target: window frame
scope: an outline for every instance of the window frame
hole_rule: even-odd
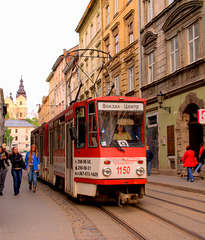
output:
[[[135,83],[134,85],[135,82],[134,75],[134,65],[132,65],[132,66],[128,68],[128,92],[130,92],[134,90]]]
[[[178,35],[176,35],[172,38],[171,38],[169,42],[170,42],[170,72],[172,73],[176,71],[179,65],[178,61],[179,55],[179,46]],[[174,48],[172,52],[172,50],[171,47],[172,49],[172,40],[174,44]],[[174,67],[172,70],[173,65]],[[172,62],[173,60],[174,62],[174,63]],[[174,56],[173,58],[171,57]],[[177,44],[177,48],[176,46]]]
[[[120,90],[120,75],[119,74],[115,76],[114,79],[115,84],[115,88],[114,92],[115,90],[115,95],[118,96],[122,95],[119,93],[121,93]]]
[[[128,26],[128,30],[129,40],[129,44],[133,43],[134,41],[134,26],[133,22],[130,22]],[[132,29],[131,27],[132,25]]]
[[[154,82],[155,78],[155,52],[153,51],[149,53],[148,56],[148,77],[149,83],[150,83]],[[150,56],[152,60],[153,60],[150,64]]]
[[[117,34],[114,36],[115,42],[115,54],[119,53],[119,34]]]
[[[189,25],[187,33],[188,37],[188,59],[190,64],[198,60],[199,58],[199,26],[198,22],[193,23],[190,27]],[[191,62],[191,58],[190,45],[193,44],[193,59]],[[198,34],[196,38],[195,36],[195,27],[197,24]],[[197,52],[198,57],[196,59],[196,41],[198,41],[198,45]],[[190,39],[190,31],[191,27],[193,29],[192,32],[192,37],[193,37],[190,41],[189,37]]]
[[[106,22],[107,20],[106,25],[108,26],[110,22],[110,8],[109,4],[106,8]]]

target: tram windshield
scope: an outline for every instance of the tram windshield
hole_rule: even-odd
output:
[[[118,147],[120,150],[125,147],[144,147],[144,104],[139,102],[140,103],[132,102],[98,102],[98,107],[99,129],[101,146],[106,147]]]

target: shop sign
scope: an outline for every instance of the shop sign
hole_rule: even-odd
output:
[[[205,124],[205,109],[199,109],[197,112],[197,117],[198,123],[203,124]]]

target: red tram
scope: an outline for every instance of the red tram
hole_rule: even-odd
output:
[[[75,198],[80,198],[91,197],[97,199],[104,200],[117,199],[118,203],[136,203],[138,198],[142,198],[145,192],[146,176],[146,158],[145,99],[133,97],[114,97],[99,97],[74,103],[50,121],[33,130],[31,134],[31,143],[36,144],[39,150],[41,167],[39,177],[59,187],[63,187],[64,191]],[[124,127],[120,134],[118,127]],[[120,135],[119,139],[116,135]]]

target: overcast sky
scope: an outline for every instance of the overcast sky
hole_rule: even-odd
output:
[[[25,90],[27,94],[27,105],[29,113],[33,110],[37,111],[38,107],[35,106],[42,102],[42,97],[48,95],[48,85],[46,79],[52,70],[51,69],[58,57],[63,53],[63,49],[69,49],[78,44],[79,40],[78,35],[75,30],[90,0],[34,0],[0,0],[0,34],[1,38],[0,43],[0,88],[2,88],[4,92],[4,99],[12,92],[15,102],[16,93],[19,87],[21,76],[24,82]]]

